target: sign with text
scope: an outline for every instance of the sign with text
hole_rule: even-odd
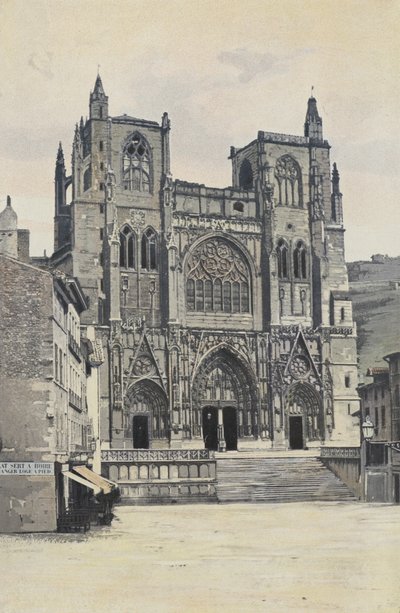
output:
[[[48,462],[0,462],[0,476],[4,475],[25,476],[54,476],[54,463]]]

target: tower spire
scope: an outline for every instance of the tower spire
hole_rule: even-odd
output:
[[[319,115],[317,105],[317,101],[313,95],[314,89],[314,85],[311,88],[311,95],[308,100],[307,109],[304,128],[304,132],[305,136],[313,140],[323,141],[322,123],[322,119]]]
[[[98,66],[98,71],[96,79],[94,88],[90,95],[90,119],[107,119],[108,111],[108,96],[106,96],[99,71],[100,66]]]

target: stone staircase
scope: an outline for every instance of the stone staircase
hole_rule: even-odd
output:
[[[217,454],[217,497],[219,502],[264,502],[268,503],[314,501],[354,501],[358,500],[351,490],[327,468],[322,463],[316,453],[304,452],[290,452],[278,453],[271,457],[265,452],[238,452],[225,454]]]

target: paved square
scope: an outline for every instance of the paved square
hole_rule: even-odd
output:
[[[400,612],[400,507],[354,503],[296,503],[292,504],[258,504],[119,507],[112,526],[83,535],[52,535],[0,536],[0,568],[1,576],[0,609],[2,613],[79,613],[89,611],[107,612],[115,610],[119,613],[144,611],[148,613],[271,612],[385,612]]]

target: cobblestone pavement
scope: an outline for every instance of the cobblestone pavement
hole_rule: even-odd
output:
[[[119,507],[112,526],[80,535],[0,535],[0,612],[5,613],[81,613],[87,611],[129,613],[206,613],[213,612],[242,613],[263,611],[283,613],[309,611],[321,613],[327,612],[400,613],[400,506],[324,503],[273,504],[258,504]]]

